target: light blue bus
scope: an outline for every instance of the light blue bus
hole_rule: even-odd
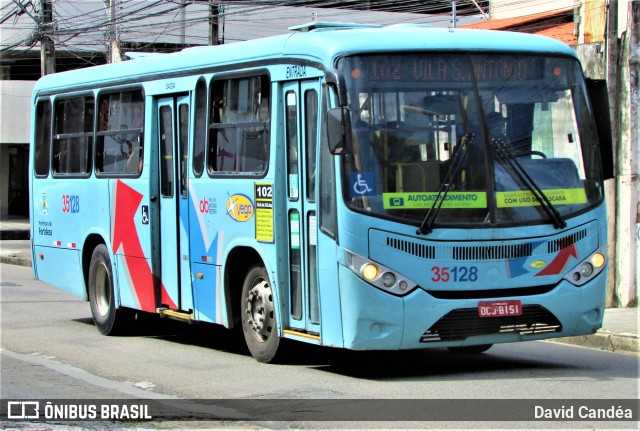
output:
[[[357,350],[391,350],[441,347],[479,353],[494,344],[593,333],[602,323],[605,299],[607,232],[602,161],[611,145],[600,145],[593,111],[579,62],[570,47],[550,39],[525,34],[399,26],[311,23],[295,28],[287,35],[213,47],[204,47],[46,76],[34,88],[30,179],[33,268],[37,278],[88,300],[97,328],[104,334],[120,334],[131,327],[135,313],[147,312],[190,322],[208,322],[242,329],[249,351],[260,362],[274,361],[282,339]]]

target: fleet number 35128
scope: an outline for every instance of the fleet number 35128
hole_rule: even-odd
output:
[[[456,282],[476,282],[478,279],[478,268],[474,266],[466,267],[468,266],[441,267],[439,266],[433,266],[431,269],[433,275],[431,279],[432,282],[441,282],[446,283],[451,281]]]

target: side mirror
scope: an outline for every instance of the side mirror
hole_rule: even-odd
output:
[[[346,154],[350,152],[352,147],[351,143],[352,137],[351,131],[350,116],[348,108],[344,107],[336,107],[328,110],[326,116],[327,137],[330,153],[334,155]]]
[[[585,79],[589,98],[594,115],[600,148],[603,175],[604,179],[608,179],[615,178],[614,165],[615,167],[611,125],[608,91],[606,80]]]

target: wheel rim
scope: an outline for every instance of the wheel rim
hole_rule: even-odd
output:
[[[95,278],[95,303],[98,313],[103,317],[107,315],[109,311],[111,299],[110,277],[108,269],[102,261],[97,268]]]
[[[260,278],[254,282],[254,286],[250,290],[246,302],[246,307],[245,312],[247,316],[246,324],[259,342],[266,342],[271,335],[275,325],[273,300],[273,296],[269,285],[264,279]]]

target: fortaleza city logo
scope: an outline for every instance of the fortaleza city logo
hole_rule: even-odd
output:
[[[69,403],[30,401],[9,401],[7,404],[7,419],[33,420],[31,419],[64,420],[149,420],[154,419],[149,413],[149,406],[145,404],[127,403],[113,404],[89,403],[83,402],[75,403],[71,402]]]

